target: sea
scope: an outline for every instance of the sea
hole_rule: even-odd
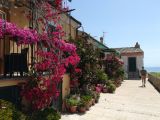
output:
[[[160,67],[145,67],[145,68],[147,71],[148,72],[160,72]]]

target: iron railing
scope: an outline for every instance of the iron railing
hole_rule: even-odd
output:
[[[0,39],[0,78],[9,77],[21,77],[27,75],[24,73],[27,73],[32,65],[33,65],[34,58],[38,56],[35,55],[36,47],[35,45],[18,45],[17,43],[17,39],[13,37],[7,36],[6,34],[6,36]]]

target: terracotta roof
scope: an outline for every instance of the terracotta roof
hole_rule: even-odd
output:
[[[141,48],[131,47],[125,47],[121,48],[113,48],[118,51],[122,54],[123,53],[143,53],[143,50]]]

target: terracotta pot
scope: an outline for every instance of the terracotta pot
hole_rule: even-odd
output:
[[[95,105],[95,99],[92,99],[92,105]]]
[[[84,113],[86,111],[86,107],[80,107],[79,110],[79,112]]]
[[[117,82],[116,87],[120,87],[120,83],[118,83]]]
[[[89,102],[89,105],[91,108],[92,104],[92,98]]]
[[[86,105],[86,110],[89,110],[90,106],[90,104],[88,102]]]
[[[95,103],[98,103],[99,101],[99,99],[95,99]]]
[[[77,106],[70,106],[70,111],[71,113],[75,113],[77,110]]]
[[[107,93],[108,91],[108,89],[107,88],[103,88],[103,93]]]

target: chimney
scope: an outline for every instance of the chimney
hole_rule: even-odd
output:
[[[103,37],[100,37],[100,41],[103,45]]]
[[[138,42],[136,42],[135,48],[140,48],[140,46]]]

